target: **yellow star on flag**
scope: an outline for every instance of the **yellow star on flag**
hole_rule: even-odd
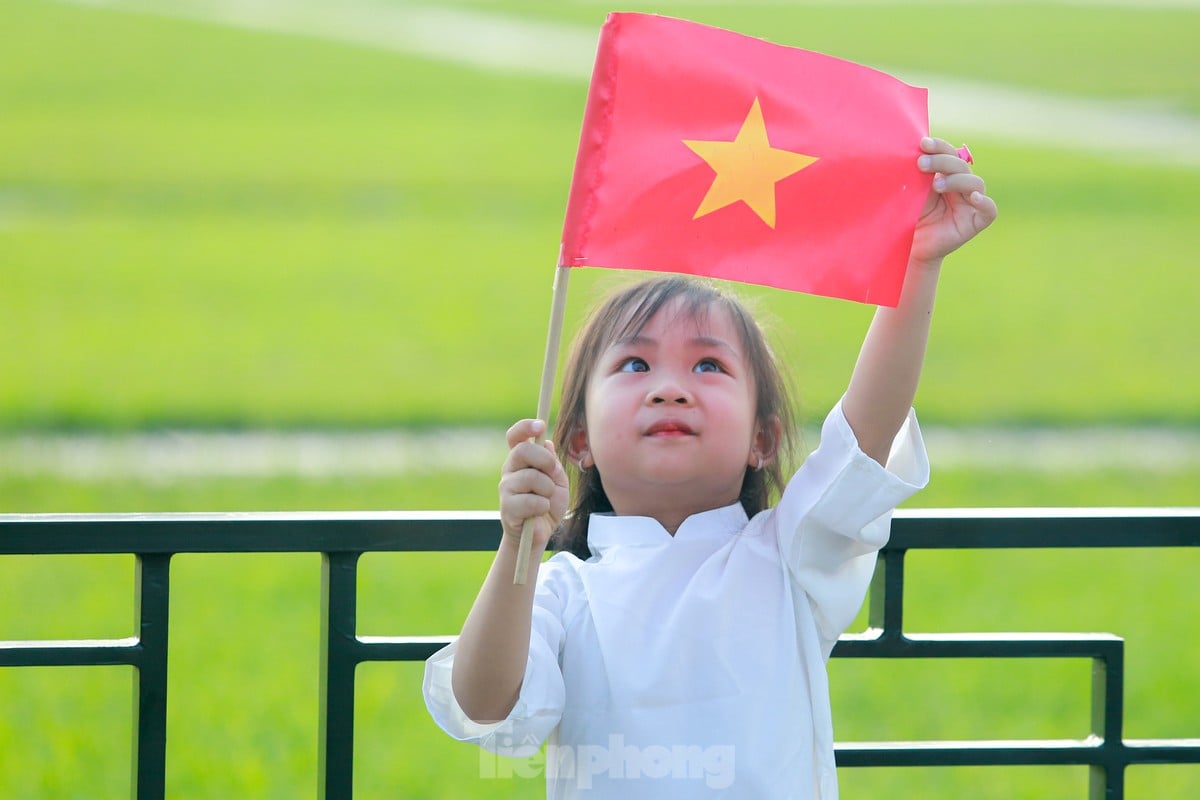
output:
[[[695,219],[739,201],[745,202],[769,227],[774,228],[776,219],[775,186],[777,182],[813,164],[817,157],[771,147],[759,101],[756,97],[734,141],[683,140],[684,144],[708,163],[717,175],[694,215]]]

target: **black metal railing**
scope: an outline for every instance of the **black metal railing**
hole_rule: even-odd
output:
[[[0,515],[0,554],[134,554],[136,636],[111,640],[0,642],[0,667],[129,665],[135,669],[133,795],[136,800],[162,800],[165,790],[170,564],[175,553],[322,553],[319,798],[352,798],[356,665],[372,661],[420,661],[448,642],[452,637],[369,637],[357,635],[357,561],[366,552],[491,551],[501,534],[495,513],[313,513],[29,515]],[[1092,722],[1090,734],[1077,740],[951,741],[856,743],[836,746],[840,767],[909,766],[1086,765],[1090,768],[1089,800],[1122,800],[1126,767],[1137,764],[1200,763],[1200,739],[1130,740],[1123,736],[1124,640],[1109,634],[920,634],[904,632],[903,621],[905,556],[912,550],[1047,548],[1171,548],[1200,546],[1200,509],[1017,509],[997,510],[900,511],[895,517],[890,544],[882,553],[870,594],[869,630],[841,638],[833,653],[838,658],[1078,658],[1092,661]]]

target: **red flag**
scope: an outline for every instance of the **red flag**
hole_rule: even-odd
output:
[[[916,169],[920,138],[928,132],[927,92],[858,64],[691,22],[653,15],[618,13],[610,14],[601,32],[566,214],[560,266],[594,266],[687,273],[885,305],[897,304],[916,223],[932,178]]]

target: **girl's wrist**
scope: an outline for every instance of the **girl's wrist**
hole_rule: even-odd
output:
[[[939,275],[944,259],[939,257],[925,259],[923,258],[913,257],[909,259],[908,268],[908,272],[918,272],[935,276]]]

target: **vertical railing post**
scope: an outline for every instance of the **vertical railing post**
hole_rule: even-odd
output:
[[[1123,731],[1123,641],[1120,647],[1112,649],[1106,656],[1093,659],[1092,682],[1092,734],[1102,739],[1101,752],[1103,756],[1102,763],[1091,765],[1089,772],[1089,800],[1124,800],[1124,775],[1125,771]]]
[[[907,550],[901,549],[886,549],[881,554],[877,562],[869,590],[868,626],[881,631],[880,638],[887,639],[897,639],[902,635],[903,620],[904,561]]]
[[[319,752],[319,800],[348,800],[352,797],[353,777],[353,753],[356,652],[356,578],[359,553],[323,553],[322,564],[322,581]]]
[[[165,796],[166,722],[167,700],[169,614],[169,580],[170,554],[137,554],[135,570],[135,622],[138,633],[138,653],[134,670],[132,768],[132,794],[135,800],[162,800]]]

